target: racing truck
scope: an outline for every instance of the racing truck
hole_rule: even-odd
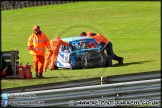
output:
[[[71,45],[67,46],[61,45],[59,49],[59,52],[57,60],[55,66],[59,68],[63,68],[78,69],[89,68],[104,67],[108,67],[112,66],[112,60],[110,56],[105,54],[100,48],[96,42],[92,37],[86,37],[74,36],[72,37],[62,38],[62,40],[67,42]]]

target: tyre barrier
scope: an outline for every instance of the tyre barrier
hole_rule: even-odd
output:
[[[74,2],[80,2],[81,0],[75,1],[65,1],[61,0],[51,1],[38,1],[34,0],[32,1],[1,1],[1,11],[8,10],[20,9],[30,7],[42,6],[49,5],[64,4]],[[82,0],[82,1],[83,1],[85,0]]]

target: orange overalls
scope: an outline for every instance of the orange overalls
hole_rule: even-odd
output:
[[[50,62],[50,66],[50,70],[54,69],[54,68],[57,58],[59,51],[60,46],[62,45],[69,46],[69,43],[65,42],[62,40],[57,36],[55,38],[50,41],[51,47],[52,52],[48,52],[45,59],[44,69],[46,70],[49,64]],[[52,57],[51,62],[51,64],[50,61],[51,56]]]
[[[97,44],[102,46],[102,49],[105,49],[106,46],[109,42],[110,41],[100,34],[96,34],[98,35],[92,36],[90,37],[94,38],[97,43]]]
[[[109,40],[105,38],[105,37],[100,34],[98,34],[94,36],[89,36],[95,39],[96,43],[100,46],[101,50],[103,53],[104,54],[106,55],[104,51],[106,48],[109,42]],[[107,51],[107,50],[106,49],[106,51]]]
[[[51,50],[50,42],[45,34],[41,31],[40,31],[41,32],[40,34],[36,34],[34,33],[29,37],[27,45],[29,49],[30,46],[30,48],[29,52],[32,56],[33,54],[34,69],[36,73],[41,73],[39,74],[43,73],[44,57],[45,51],[45,47],[47,47],[49,51],[50,50]]]

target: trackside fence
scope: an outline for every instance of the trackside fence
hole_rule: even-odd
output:
[[[32,104],[24,105],[23,107],[63,107],[90,106],[97,107],[104,106],[108,107],[127,106],[139,105],[146,106],[160,106],[161,100],[161,80],[160,78],[158,79],[143,80],[137,81],[121,82],[117,83],[98,85],[87,86],[77,87],[64,88],[58,89],[54,89],[38,91],[25,92],[17,93],[10,93],[9,96],[9,102],[11,105],[11,107],[22,107],[22,106],[23,105],[13,104],[13,102],[18,102],[22,104],[21,102],[35,102],[35,104],[31,105]],[[19,98],[16,96],[26,96],[23,98],[24,97]]]
[[[22,1],[24,0],[20,1],[18,0],[16,1],[12,0],[14,1],[10,1],[2,0],[1,3],[1,8],[2,12],[4,10],[10,10],[21,9],[29,7],[35,7],[42,6],[51,5],[64,4],[69,3],[73,2],[71,3],[82,1],[80,0],[68,0],[70,1],[66,0],[48,0],[50,1],[46,0],[45,1],[41,0],[26,0]],[[81,0],[83,1],[85,0]]]

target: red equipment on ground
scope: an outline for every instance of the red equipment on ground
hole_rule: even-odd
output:
[[[18,67],[18,75],[23,78],[25,78],[24,67],[21,62],[20,65]]]
[[[31,79],[32,78],[32,74],[31,69],[29,64],[27,63],[25,66],[25,78],[27,79]]]
[[[2,76],[5,76],[7,72],[6,73],[8,66],[6,66],[4,70],[2,72]]]

